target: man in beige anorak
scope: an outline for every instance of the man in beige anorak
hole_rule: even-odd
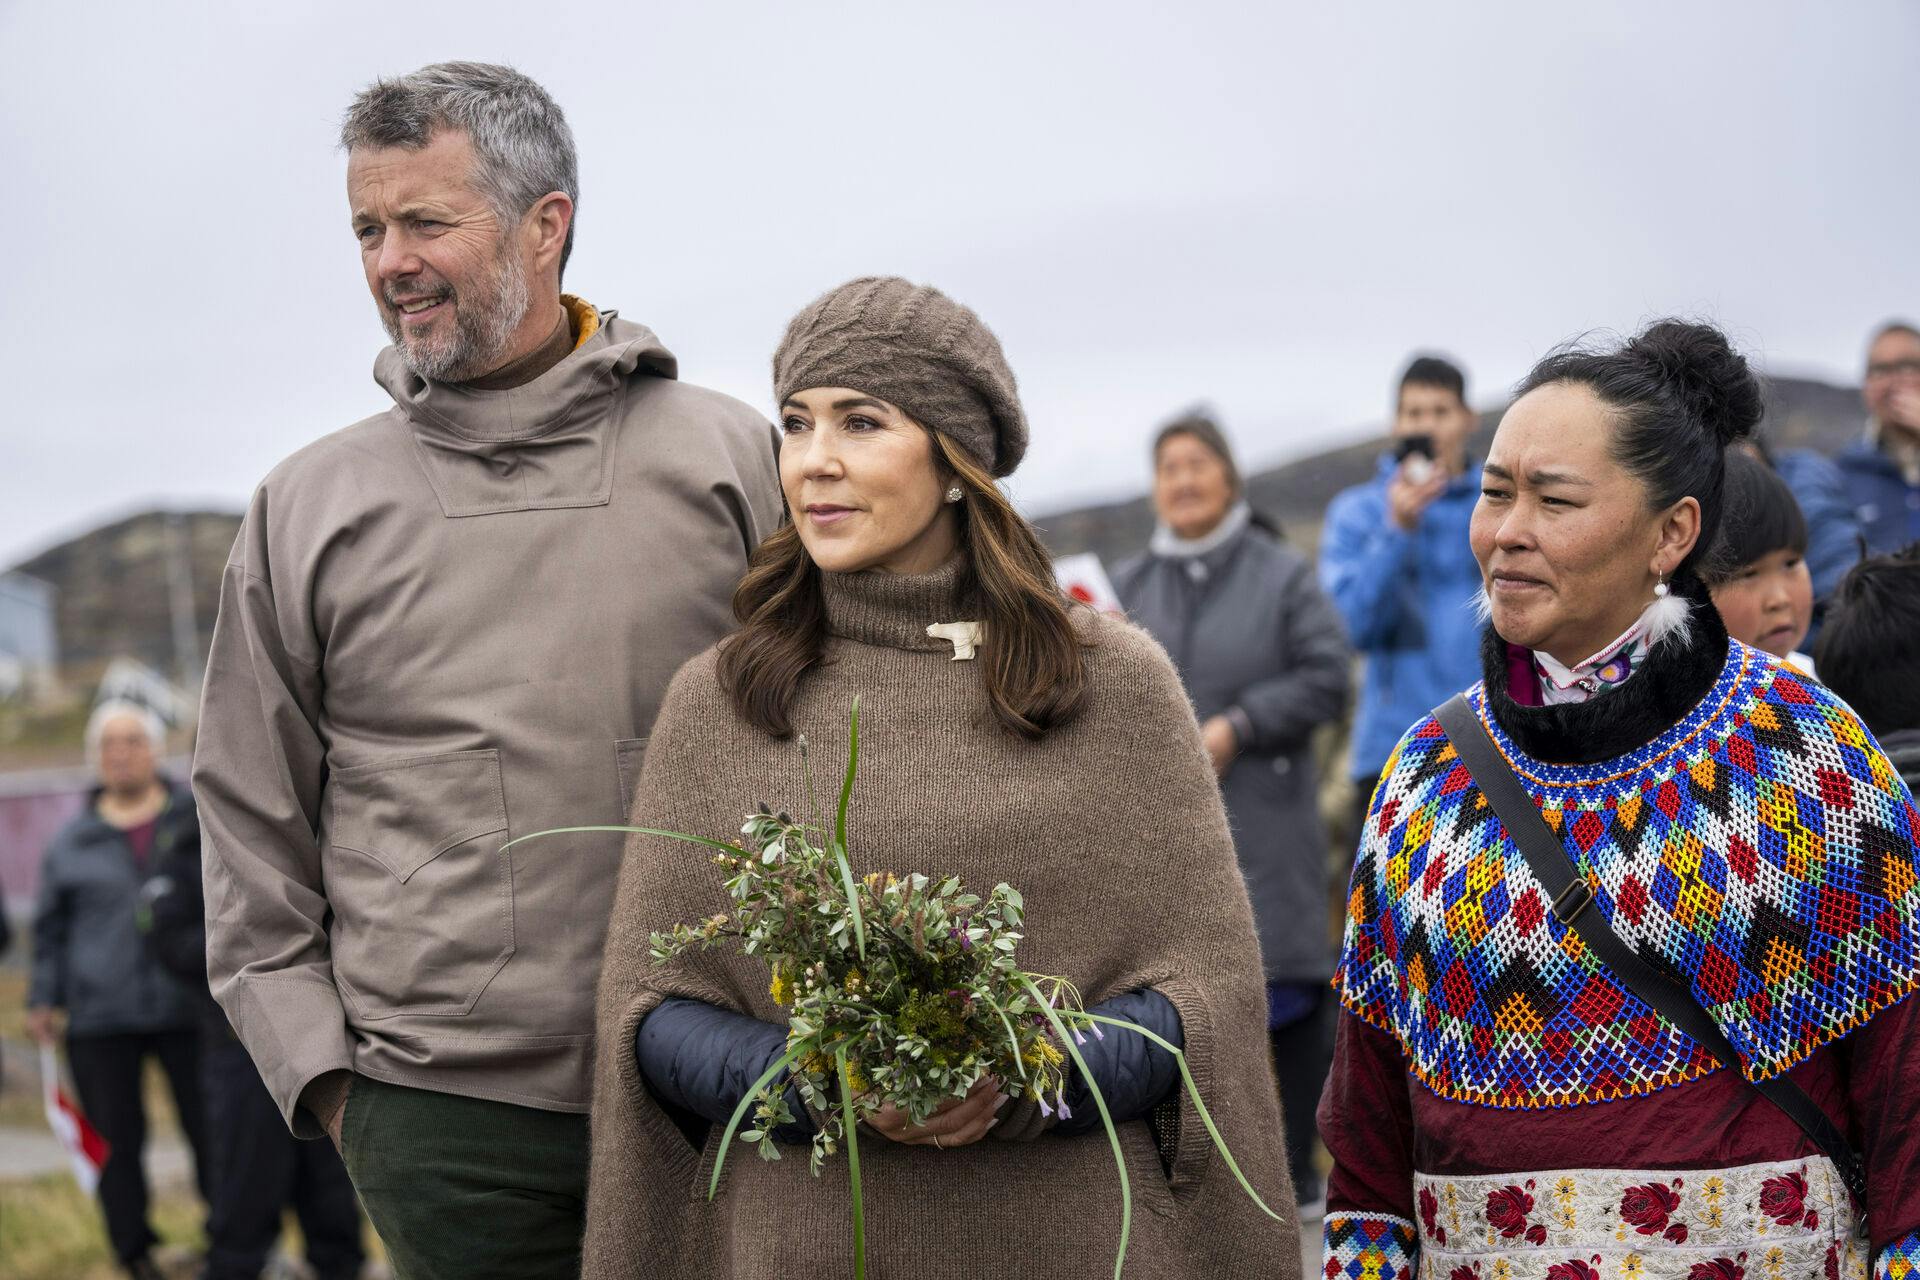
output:
[[[621,846],[618,834],[557,835],[503,850],[509,839],[551,827],[621,823],[659,699],[676,668],[729,630],[731,594],[753,548],[781,517],[770,427],[746,405],[675,380],[676,361],[649,330],[560,290],[578,187],[572,135],[558,107],[536,83],[505,67],[448,62],[370,87],[351,104],[343,129],[352,228],[390,346],[374,367],[394,406],[295,453],[259,485],[226,570],[207,680],[194,782],[204,823],[210,973],[217,996],[295,1132],[332,1135],[402,1276],[573,1276],[576,1272],[585,1176],[595,986]]]

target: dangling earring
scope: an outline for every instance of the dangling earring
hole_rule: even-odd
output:
[[[945,497],[945,501],[950,504],[960,502],[964,496],[963,490],[957,485],[949,488],[946,492]]]
[[[1666,580],[1662,579],[1655,584],[1655,599],[1644,613],[1645,637],[1650,648],[1670,639],[1677,640],[1683,647],[1691,641],[1691,605],[1686,598],[1673,594]]]

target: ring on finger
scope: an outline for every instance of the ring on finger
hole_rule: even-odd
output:
[[[940,1135],[936,1134],[933,1138],[933,1142],[937,1149],[943,1149]]]

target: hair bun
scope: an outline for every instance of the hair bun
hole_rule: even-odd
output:
[[[1761,387],[1745,358],[1733,349],[1723,332],[1711,325],[1670,319],[1653,323],[1628,343],[1625,353],[1653,368],[1691,415],[1708,428],[1725,448],[1752,435],[1761,420],[1764,405]]]

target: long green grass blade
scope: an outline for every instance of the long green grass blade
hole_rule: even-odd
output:
[[[835,846],[835,861],[850,908],[857,953],[862,963],[866,960],[864,917],[858,900],[856,887],[844,846]]]
[[[857,771],[859,744],[858,716],[859,700],[857,695],[852,702],[850,715],[849,756],[838,803],[834,836],[835,841],[842,849],[846,847],[846,825],[848,809]]]
[[[1209,1112],[1189,1068],[1183,1051],[1152,1031],[1128,1021],[1082,1011],[1071,1016],[1134,1031],[1173,1055],[1195,1109],[1223,1160],[1241,1187],[1259,1208],[1275,1221],[1289,1221],[1270,1208],[1254,1189],[1237,1164]]]
[[[847,853],[846,827],[848,810],[856,776],[859,750],[858,707],[859,701],[857,695],[853,700],[850,713],[849,756],[838,803],[833,846],[835,860],[848,900],[858,956],[864,965],[866,956],[864,919]]]
[[[802,1055],[799,1047],[788,1050],[762,1074],[749,1089],[738,1104],[724,1130],[721,1141],[717,1148],[709,1188],[709,1201],[714,1198],[731,1142],[744,1116],[758,1096],[781,1070],[790,1066]]]
[[[1015,1065],[1020,1077],[1024,1082],[1028,1078],[1022,1057],[1017,1034],[1011,1021],[1005,1011],[996,1007],[995,1011],[1005,1028]]]
[[[1022,973],[1021,981],[1050,1023],[1085,1080],[1104,1124],[1119,1175],[1122,1195],[1121,1235],[1114,1268],[1115,1280],[1120,1280],[1130,1236],[1132,1210],[1130,1180],[1114,1122],[1093,1075],[1076,1046],[1071,1032],[1031,978]]]
[[[854,1280],[864,1280],[866,1272],[863,1197],[858,1148],[857,1125],[846,1052],[843,1048],[837,1053],[844,1135],[846,1139],[850,1180],[854,1242]]]
[[[590,825],[548,829],[528,834],[509,841],[501,847],[502,851],[524,842],[552,835],[591,832],[613,832],[651,835],[704,846],[737,855],[745,853],[738,846],[717,840],[676,832],[624,825]]]

